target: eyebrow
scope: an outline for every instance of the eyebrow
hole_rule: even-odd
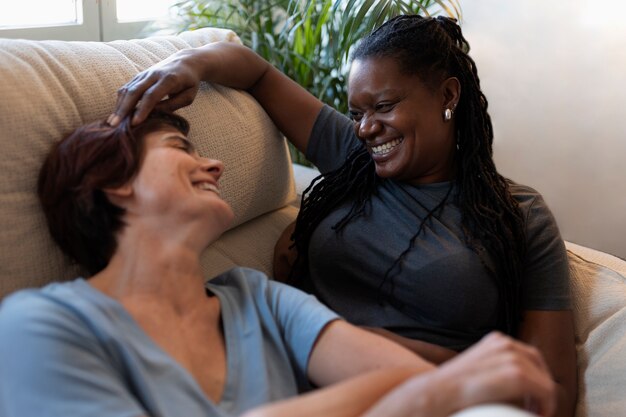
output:
[[[182,142],[185,146],[190,152],[194,152],[195,150],[195,146],[185,137],[181,135],[177,134],[173,134],[167,136],[162,139],[164,141],[171,141]]]
[[[366,93],[369,97],[378,100],[382,97],[380,96],[385,96],[389,95],[393,96],[393,99],[400,99],[405,97],[406,93],[401,90],[394,88],[387,88],[383,90],[375,92],[376,93],[368,92]],[[348,104],[350,107],[352,104],[350,101]]]

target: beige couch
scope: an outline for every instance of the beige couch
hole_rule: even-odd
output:
[[[53,280],[73,278],[82,272],[67,262],[50,240],[34,193],[39,166],[51,143],[81,124],[106,117],[115,105],[116,89],[141,70],[179,50],[220,40],[239,42],[234,32],[204,29],[171,37],[104,43],[8,40],[0,41],[0,298],[19,288],[42,285]],[[271,275],[271,261],[274,242],[282,230],[296,216],[294,176],[284,141],[267,116],[251,97],[245,93],[217,86],[204,85],[193,105],[179,112],[191,121],[190,137],[201,153],[224,161],[226,168],[222,181],[224,196],[232,205],[236,215],[234,226],[203,254],[203,268],[208,278],[237,264],[260,269]],[[620,385],[626,366],[626,263],[609,255],[568,243],[572,268],[580,383],[579,416],[611,416],[626,415],[626,398]],[[306,172],[299,175],[298,188],[302,187]]]

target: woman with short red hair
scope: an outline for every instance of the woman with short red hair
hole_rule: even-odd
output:
[[[67,256],[90,272],[90,277],[18,292],[5,299],[0,310],[0,413],[3,417],[60,416],[150,417],[251,415],[256,416],[355,416],[369,412],[371,416],[444,415],[466,406],[487,401],[531,399],[546,416],[554,410],[553,385],[538,352],[498,334],[488,338],[477,347],[435,372],[433,365],[387,339],[348,324],[314,298],[291,287],[267,279],[260,271],[237,267],[205,283],[199,261],[201,252],[226,230],[234,216],[230,207],[220,196],[219,180],[224,168],[222,162],[199,156],[186,136],[189,126],[184,119],[169,113],[152,112],[145,122],[132,128],[127,118],[115,128],[101,121],[80,128],[52,148],[42,168],[37,189],[53,237]],[[333,386],[295,398],[315,386]],[[409,381],[385,397],[394,387]]]

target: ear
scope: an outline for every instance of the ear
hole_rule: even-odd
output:
[[[441,90],[443,98],[443,107],[448,108],[454,111],[460,99],[461,90],[461,86],[459,80],[455,77],[450,77],[444,81],[441,85]]]
[[[129,199],[133,194],[133,188],[130,182],[118,187],[111,187],[103,188],[102,190],[109,201],[113,204],[122,207],[125,200]]]

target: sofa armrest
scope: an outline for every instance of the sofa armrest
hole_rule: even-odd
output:
[[[623,386],[619,383],[626,371],[626,294],[626,261],[603,252],[566,242],[570,266],[578,368],[578,379],[579,387],[576,417],[607,416],[622,415],[626,409],[626,398],[623,394]]]

